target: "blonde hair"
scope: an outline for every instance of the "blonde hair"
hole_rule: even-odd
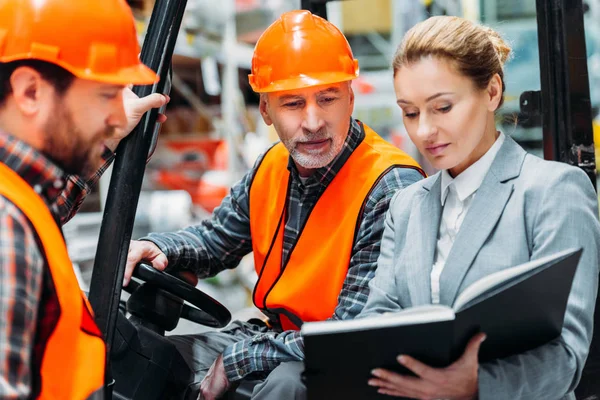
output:
[[[505,89],[503,68],[511,53],[511,48],[497,32],[490,28],[472,22],[462,18],[451,16],[435,16],[417,24],[408,31],[395,53],[392,64],[395,77],[397,72],[402,66],[416,62],[424,57],[431,56],[442,58],[450,61],[457,68],[458,72],[471,79],[477,88],[484,90],[494,75],[498,74],[502,81],[502,94]],[[503,97],[498,107],[503,104]]]

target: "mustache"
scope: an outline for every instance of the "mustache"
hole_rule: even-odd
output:
[[[315,132],[304,129],[303,130],[303,137],[297,140],[296,142],[315,141],[321,140],[330,139],[330,135],[328,134],[327,129],[322,128]]]

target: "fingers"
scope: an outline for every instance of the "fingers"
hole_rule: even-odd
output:
[[[141,98],[137,100],[135,105],[136,111],[142,114],[147,111],[153,108],[159,108],[168,103],[167,96],[158,93],[154,93],[147,96]]]
[[[159,108],[169,103],[170,101],[170,96],[157,93],[153,93],[144,97],[140,98],[132,91],[129,89],[124,90],[124,98],[126,109],[131,109],[130,115],[139,115],[140,117],[146,112],[153,108]]]
[[[126,286],[128,285],[134,270],[138,263],[143,260],[151,262],[151,265],[158,270],[164,270],[168,264],[167,256],[153,243],[148,241],[137,241],[133,240],[130,244],[127,259],[123,285]]]
[[[135,241],[131,241],[128,253],[125,271],[123,283],[123,286],[127,286],[129,283],[134,270],[138,263],[142,258],[142,250],[140,245]]]
[[[198,399],[211,400],[216,399],[212,392],[212,381],[215,367],[215,363],[213,362],[206,375],[202,381],[200,387],[200,393]]]
[[[369,380],[369,386],[373,383],[378,383],[371,386],[377,386],[389,388],[400,387],[402,386],[406,377],[396,373],[383,369],[376,369],[371,372],[377,378]]]
[[[203,390],[202,385],[200,391],[198,398],[198,400],[213,400],[214,398],[211,394],[207,392],[205,388]]]
[[[486,338],[486,335],[483,333],[479,333],[472,337],[467,345],[465,351],[461,357],[457,362],[473,362],[478,363],[478,353],[481,345]]]
[[[440,371],[434,368],[430,367],[423,363],[409,356],[402,355],[397,358],[398,362],[413,372],[418,376],[427,380],[436,381],[439,377]]]
[[[169,103],[170,99],[169,95],[163,95],[158,93],[154,93],[149,95],[142,98],[136,100],[135,109],[135,113],[141,115],[153,108],[159,108]],[[159,114],[157,120],[158,123],[164,123],[167,119],[166,115],[162,114]]]
[[[397,397],[405,397],[405,394],[401,392],[394,390],[384,389],[380,389],[379,388],[378,393],[383,394],[388,396]]]
[[[165,254],[156,247],[156,249],[159,253],[156,257],[152,259],[147,260],[151,261],[151,265],[156,269],[161,271],[165,270],[168,264],[168,260]],[[152,246],[156,246],[154,245],[152,244]]]
[[[398,362],[417,375],[416,377],[403,375],[382,369],[376,369],[371,372],[375,378],[368,381],[369,385],[378,387],[378,392],[386,395],[425,399],[445,397],[458,398],[472,398],[473,394],[477,392],[477,382],[478,354],[481,344],[486,338],[486,334],[477,334],[471,338],[461,358],[451,365],[445,368],[433,368],[409,356],[403,355],[398,357]]]
[[[375,369],[372,373],[376,378],[369,380],[368,383],[371,386],[375,386],[379,388],[378,392],[383,394],[415,398],[423,398],[427,390],[432,385],[419,378],[397,374],[393,372],[381,369]]]
[[[179,277],[190,284],[190,285],[195,286],[198,284],[198,278],[193,272],[189,271],[183,271],[178,273]]]
[[[371,386],[378,387],[379,389],[388,390],[396,390],[396,385],[393,383],[389,381],[382,379],[370,379],[367,383]]]

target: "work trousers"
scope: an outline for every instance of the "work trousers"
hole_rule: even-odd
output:
[[[270,331],[267,327],[261,324],[254,324],[247,322],[235,321],[222,330],[205,332],[200,334],[167,336],[168,340],[174,344],[194,373],[194,378],[180,398],[182,400],[197,400],[202,380],[217,357],[224,351],[227,346],[242,340],[251,338],[258,334]],[[303,362],[286,362],[281,364],[263,379],[249,380],[240,384],[252,392],[252,400],[306,400],[306,388],[301,379],[301,374],[304,368]],[[233,392],[235,388],[232,388],[232,393],[227,394],[226,399],[235,399]]]

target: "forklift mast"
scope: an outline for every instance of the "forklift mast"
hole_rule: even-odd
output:
[[[564,162],[581,168],[588,176],[596,189],[596,170],[592,123],[592,113],[584,30],[584,5],[582,0],[536,0],[541,83],[541,93],[529,97],[521,96],[521,107],[542,107],[534,111],[542,115],[544,156],[546,159]],[[594,320],[595,329],[588,358],[579,384],[575,392],[579,400],[590,400],[600,398],[600,341],[599,335],[600,319],[599,305],[597,296]]]
[[[523,93],[520,106],[523,113],[542,115],[544,158],[575,165],[584,170],[596,188],[596,177],[590,96],[585,44],[582,0],[536,0],[541,81],[541,91]],[[90,301],[95,311],[97,322],[107,342],[106,399],[112,399],[112,384],[109,355],[114,336],[116,321],[128,250],[147,159],[152,143],[156,141],[158,109],[146,114],[131,134],[121,142],[118,148],[102,223],[90,289]],[[141,53],[141,60],[160,75],[160,82],[152,86],[135,87],[134,91],[139,97],[155,92],[166,93],[166,84],[174,48],[187,0],[156,0]],[[600,398],[600,343],[594,338],[584,373],[577,391],[578,399]],[[327,0],[301,0],[301,7],[327,19]],[[600,327],[599,310],[597,305],[595,323]]]
[[[525,92],[521,97],[521,111],[532,112],[542,117],[544,155],[546,159],[564,162],[581,168],[588,176],[596,189],[596,171],[592,124],[592,113],[584,30],[584,6],[582,0],[536,0],[541,84],[541,92]],[[590,400],[600,398],[600,341],[599,335],[600,319],[599,305],[597,296],[594,320],[595,329],[589,354],[580,382],[575,393],[579,400]]]
[[[543,131],[544,155],[546,159],[559,161],[580,167],[585,172],[596,188],[596,170],[592,123],[592,112],[584,31],[584,6],[582,0],[536,0],[541,84],[541,92],[535,93],[529,102],[526,96],[521,98],[521,107],[529,108],[533,105],[542,108],[535,111],[541,112]]]
[[[95,312],[96,321],[103,334],[107,344],[105,388],[105,400],[112,400],[113,382],[111,377],[110,352],[114,337],[120,297],[123,282],[128,250],[147,160],[152,143],[156,143],[158,110],[154,109],[145,114],[132,133],[122,140],[118,147],[102,222],[90,287],[89,300]],[[157,92],[166,94],[171,61],[177,37],[181,24],[187,0],[156,0],[140,55],[141,61],[157,73],[160,78],[159,82],[153,85],[135,87],[133,91],[141,97]]]

